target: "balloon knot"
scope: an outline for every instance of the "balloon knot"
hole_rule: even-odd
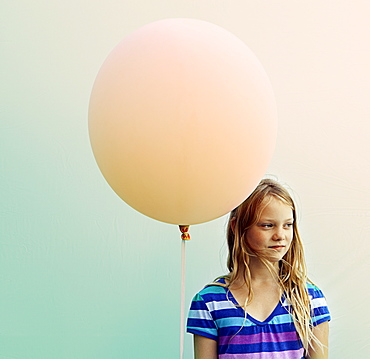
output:
[[[189,227],[189,225],[179,225],[179,228],[182,234],[181,237],[182,240],[190,240],[190,234],[188,233]]]

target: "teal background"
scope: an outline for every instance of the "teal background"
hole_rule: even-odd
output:
[[[280,120],[277,147],[268,172],[291,186],[300,210],[300,226],[305,243],[310,276],[325,292],[333,315],[330,337],[331,359],[368,359],[368,334],[370,330],[368,275],[370,269],[368,232],[370,228],[369,156],[370,74],[369,23],[370,7],[367,1],[241,1],[208,0],[192,1],[169,0],[149,1],[20,0],[2,2],[0,10],[2,27],[1,45],[0,214],[0,359],[53,359],[178,358],[180,330],[180,234],[176,227],[150,219],[133,210],[117,197],[107,184],[98,169],[90,147],[87,128],[87,108],[93,81],[103,61],[114,46],[126,35],[146,23],[168,17],[193,17],[213,22],[234,33],[247,43],[260,59],[271,79],[276,94]],[[224,242],[226,217],[208,223],[191,227],[192,240],[187,245],[186,308],[194,293],[215,277],[225,272],[226,247]],[[184,359],[192,358],[191,336],[186,334]]]

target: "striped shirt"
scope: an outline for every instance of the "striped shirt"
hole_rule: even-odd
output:
[[[232,294],[227,288],[215,285],[209,285],[195,295],[190,308],[187,325],[187,332],[212,339],[218,341],[218,359],[304,359],[304,350],[295,328],[292,317],[289,311],[289,305],[283,297],[271,314],[262,322],[247,314],[246,319],[244,309],[239,306]],[[308,282],[307,287],[311,304],[311,318],[313,327],[330,319],[330,314],[323,294],[320,289]],[[223,278],[218,282],[225,283]]]

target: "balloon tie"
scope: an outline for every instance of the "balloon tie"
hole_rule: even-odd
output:
[[[189,225],[179,225],[179,228],[182,234],[181,237],[182,240],[190,240],[190,234],[188,233],[189,227]]]

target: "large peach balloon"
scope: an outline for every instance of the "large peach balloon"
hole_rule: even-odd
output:
[[[122,199],[139,212],[158,220],[174,224],[193,224],[205,222],[226,214],[246,198],[264,175],[272,155],[276,139],[277,121],[276,107],[272,88],[264,70],[254,54],[240,39],[217,25],[194,19],[167,19],[148,24],[129,35],[113,49],[99,71],[91,94],[89,110],[89,128],[91,144],[98,166],[109,184]]]

